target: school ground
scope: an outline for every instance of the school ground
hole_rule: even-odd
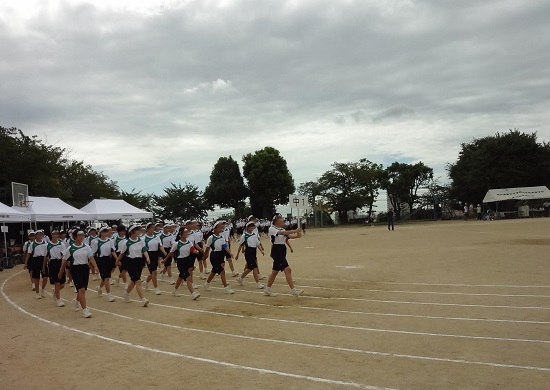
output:
[[[50,296],[35,301],[26,272],[20,266],[0,273],[0,389],[191,389],[336,389],[355,388],[378,389],[549,389],[550,378],[550,218],[520,220],[436,222],[404,225],[389,233],[384,227],[357,227],[309,230],[304,238],[292,242],[296,253],[288,255],[296,283],[307,291],[303,297],[293,299],[280,276],[274,288],[279,297],[265,297],[249,279],[243,288],[232,279],[235,295],[225,295],[218,282],[196,302],[187,296],[173,297],[167,282],[161,282],[162,296],[148,295],[152,305],[145,309],[136,302],[123,303],[121,287],[113,287],[118,300],[112,304],[88,290],[92,319],[85,319],[69,305],[58,309]],[[260,256],[261,271],[267,274],[270,262]],[[65,289],[64,297],[70,301],[74,295]],[[243,265],[242,258],[237,263],[239,270]]]

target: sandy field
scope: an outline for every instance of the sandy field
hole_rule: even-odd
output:
[[[68,306],[57,308],[50,295],[41,300],[34,299],[27,272],[20,266],[0,273],[0,389],[191,389],[342,389],[346,388],[383,389],[550,389],[550,218],[501,221],[458,221],[398,225],[393,233],[382,227],[352,227],[309,230],[304,238],[292,242],[295,253],[288,256],[296,283],[306,291],[304,297],[294,298],[280,275],[274,287],[278,297],[265,297],[249,276],[243,288],[231,277],[235,295],[225,295],[219,280],[195,302],[182,287],[183,297],[170,296],[171,285],[161,281],[162,296],[147,293],[152,304],[145,309],[135,301],[126,304],[122,299],[122,287],[113,287],[118,301],[110,303],[90,289],[87,294],[93,318],[85,319],[68,304],[75,294],[67,289],[62,292]],[[260,270],[266,275],[272,267],[268,257],[260,258]],[[245,265],[242,258],[236,263],[239,270]]]

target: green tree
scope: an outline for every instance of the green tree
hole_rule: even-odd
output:
[[[291,174],[288,169],[286,160],[280,155],[279,151],[270,146],[243,156],[243,174],[247,181],[250,198],[251,207],[253,214],[259,217],[271,217],[275,212],[275,204],[286,204],[288,201],[288,195],[293,193],[295,190],[294,182]]]
[[[153,211],[153,194],[144,194],[143,195],[141,191],[137,191],[134,187],[130,192],[121,191],[121,198],[128,203],[140,209],[149,211]]]
[[[348,211],[352,210],[356,210],[363,207],[367,201],[365,194],[361,190],[361,186],[358,179],[358,174],[359,168],[357,163],[338,163],[336,162],[332,165],[333,169],[326,172],[321,176],[318,182],[321,192],[321,196],[325,199],[326,203],[332,210],[337,212],[341,223],[348,223]]]
[[[538,142],[536,133],[527,134],[515,129],[506,133],[475,139],[471,142],[462,144],[457,161],[447,167],[449,176],[452,181],[452,196],[466,203],[480,203],[489,189],[494,188],[506,188],[536,186],[550,186],[550,143]]]
[[[179,221],[196,218],[201,219],[207,216],[207,212],[212,209],[205,200],[202,193],[197,186],[187,183],[184,186],[171,183],[171,186],[164,188],[164,195],[154,196],[155,206],[155,214],[164,219],[175,221]]]
[[[321,194],[321,189],[318,181],[307,181],[309,182],[304,182],[299,185],[297,190],[299,195],[307,196],[310,205],[315,206],[318,200],[318,198]]]
[[[384,174],[383,166],[372,162],[366,159],[361,159],[357,165],[355,171],[356,179],[360,188],[360,192],[365,196],[365,205],[368,209],[369,216],[372,213],[374,204],[379,194],[379,190],[381,187]]]
[[[234,213],[236,218],[241,218],[245,216],[241,214],[245,209],[244,200],[248,193],[237,162],[230,156],[228,157],[220,157],[214,166],[210,175],[210,181],[204,192],[205,199],[211,204],[224,208],[234,208]]]
[[[386,190],[389,199],[395,211],[396,218],[400,220],[402,212],[402,205],[407,204],[411,213],[419,200],[418,190],[428,185],[433,178],[433,169],[420,162],[413,164],[395,162],[386,168],[382,182],[382,188]]]

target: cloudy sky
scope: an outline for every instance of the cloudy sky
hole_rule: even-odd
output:
[[[73,157],[88,162],[120,183],[122,189],[158,193],[171,182],[192,182],[204,188],[213,165],[219,156],[233,155],[239,161],[243,154],[270,145],[282,151],[297,184],[317,177],[335,161],[355,161],[364,157],[386,165],[397,160],[407,162],[424,161],[445,181],[445,164],[456,159],[461,142],[512,128],[538,132],[540,139],[550,141],[550,2],[546,0],[456,1],[445,0],[237,1],[145,1],[141,0],[53,1],[2,0],[0,7],[0,125],[15,126],[71,150]]]

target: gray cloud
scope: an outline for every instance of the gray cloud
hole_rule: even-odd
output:
[[[525,2],[505,0],[497,4],[475,1],[351,1],[347,2],[317,1],[290,2],[242,0],[215,7],[212,2],[174,2],[149,14],[107,9],[86,4],[47,8],[28,19],[20,19],[5,7],[0,9],[0,125],[19,127],[33,134],[47,134],[49,140],[73,149],[74,155],[100,168],[126,187],[157,191],[171,181],[192,181],[204,187],[212,166],[219,156],[232,154],[236,158],[269,144],[282,150],[297,182],[313,179],[336,161],[354,160],[364,157],[387,164],[398,158],[423,161],[436,167],[443,174],[444,163],[455,159],[461,142],[510,128],[539,132],[540,137],[550,141],[550,68],[550,27],[545,16],[550,15],[550,3],[540,0]]]

